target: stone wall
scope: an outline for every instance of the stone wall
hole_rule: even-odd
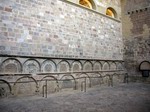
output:
[[[13,74],[14,73],[29,73],[33,74],[40,73],[46,73],[63,72],[75,72],[88,71],[92,71],[109,70],[123,70],[123,61],[119,60],[106,60],[108,61],[102,60],[93,60],[79,59],[81,60],[73,59],[61,59],[43,58],[37,58],[13,57],[0,57],[0,72],[1,74],[6,73],[6,74],[9,73]]]
[[[103,79],[105,84],[110,83],[111,75],[115,76],[120,74],[119,71],[123,71],[123,46],[121,30],[121,24],[119,20],[115,19],[99,13],[93,10],[88,9],[78,5],[62,1],[56,0],[1,0],[0,5],[0,74],[0,97],[7,96],[7,94],[12,93],[15,95],[38,94],[42,93],[43,89],[45,86],[46,80],[51,80],[48,84],[49,89],[48,92],[55,92],[58,90],[65,88],[73,88],[75,89],[80,88],[82,83],[83,83],[84,79],[79,80],[78,78],[86,78],[88,87],[92,85],[97,85],[101,84],[101,79]],[[96,79],[92,78],[94,77],[99,77]],[[119,76],[115,79],[118,80]],[[98,71],[96,73],[93,71]],[[102,78],[102,74],[104,77]]]
[[[139,66],[142,61],[150,61],[150,4],[149,0],[122,0],[122,15],[123,31],[123,35],[125,48],[124,57],[125,65],[127,69],[127,70],[131,76],[139,77],[142,76],[140,71],[139,70]]]
[[[81,90],[81,86],[85,86],[82,84],[85,84],[85,79],[86,81],[86,86],[87,88],[92,87],[96,85],[106,85],[111,84],[111,81],[113,81],[113,85],[117,84],[124,81],[124,74],[123,69],[124,71],[123,61],[115,60],[110,60],[106,61],[102,60],[84,60],[62,59],[40,58],[36,58],[14,57],[0,57],[0,98],[15,95],[24,95],[22,96],[29,95],[38,95],[38,94],[42,96],[43,90],[44,87],[47,86],[47,92],[48,94],[53,93],[60,91],[66,90]]]
[[[112,8],[114,9],[117,14],[116,18],[120,20],[121,18],[121,4],[120,0],[90,0],[94,3],[95,9],[92,10],[95,10],[105,15],[106,15],[106,12],[107,8],[111,7]],[[79,0],[65,0],[67,1],[74,2],[72,3],[79,4]]]
[[[1,17],[0,26],[0,54],[6,55],[29,56],[66,58],[81,58],[92,59],[119,60],[123,60],[122,47],[121,23],[119,21],[85,8],[76,5],[76,6],[68,3],[57,0],[35,0],[31,1],[23,0],[1,0],[0,7],[0,19]]]

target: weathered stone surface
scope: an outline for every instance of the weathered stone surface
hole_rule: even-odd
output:
[[[134,1],[130,0],[131,1],[125,0],[122,3],[122,19],[123,29],[124,47],[125,45],[124,53],[125,67],[130,75],[134,75],[130,77],[134,79],[132,80],[138,79],[139,81],[139,78],[136,78],[142,75],[140,71],[139,70],[139,66],[142,61],[150,61],[150,48],[149,44],[150,36],[150,24],[149,20],[150,16],[150,11],[149,4],[150,4],[149,0],[138,0]],[[134,78],[132,77],[135,76]]]
[[[123,56],[122,49],[121,23],[118,21],[91,11],[87,10],[83,8],[72,5],[68,3],[57,0],[53,1],[54,0],[44,0],[39,2],[31,1],[16,0],[10,1],[5,1],[3,0],[0,4],[2,10],[0,10],[1,14],[0,16],[1,18],[0,25],[1,23],[0,33],[1,31],[0,40],[0,45],[4,47],[0,47],[0,51],[10,52],[8,53],[11,55],[40,56],[59,57],[75,58],[106,59],[115,59],[122,60]],[[10,42],[12,44],[3,44]],[[5,49],[5,47],[9,47],[9,49]],[[117,5],[118,3],[113,2]],[[119,7],[118,5],[115,6]]]

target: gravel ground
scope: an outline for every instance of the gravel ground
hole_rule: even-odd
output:
[[[95,87],[90,89],[89,88],[87,92],[73,91],[65,91],[54,94],[48,95],[48,98],[44,98],[41,96],[32,96],[24,97],[10,98],[0,99],[0,112],[150,112],[150,84],[134,83],[130,83],[128,84],[121,84],[114,87],[105,87],[107,86],[99,87]]]

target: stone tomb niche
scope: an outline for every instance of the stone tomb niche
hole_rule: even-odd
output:
[[[73,84],[71,80],[69,79],[64,79],[63,83],[62,84],[62,88],[72,88],[73,86]]]
[[[17,66],[13,63],[9,63],[9,64],[5,66],[4,71],[4,73],[8,72],[9,73],[15,73],[19,70],[17,70]]]
[[[48,93],[52,93],[56,92],[58,88],[57,85],[56,81],[54,80],[52,81],[48,81],[47,84],[48,89],[47,90]]]
[[[119,70],[123,70],[123,66],[122,63],[118,63],[117,66],[118,71]]]
[[[44,77],[40,82],[40,93],[43,93],[43,86],[45,86],[46,85],[46,81],[47,81],[47,93],[50,93],[48,94],[53,93],[57,92],[58,88],[59,90],[58,85],[58,84],[56,80],[57,79],[52,78],[54,77],[48,76],[46,77]]]
[[[37,91],[37,83],[31,78],[25,77],[20,78],[18,81],[17,79],[17,83],[16,81],[13,88],[13,90],[14,95],[35,95]]]
[[[21,64],[19,63],[20,62],[14,59],[8,59],[6,60],[2,63],[1,68],[3,73],[20,73],[22,70]]]
[[[65,75],[60,79],[62,80],[61,83],[61,89],[74,89],[75,87],[75,82],[74,78],[70,75]]]
[[[39,63],[35,60],[28,60],[24,63],[23,68],[24,73],[36,73],[40,71],[40,67]]]
[[[81,71],[82,67],[80,62],[77,61],[72,64],[72,69],[70,69],[74,72],[76,72]]]
[[[6,97],[10,95],[10,88],[7,83],[1,80],[0,81],[0,98]]]
[[[102,70],[109,70],[109,68],[110,68],[108,63],[106,61],[103,65]]]
[[[47,60],[43,62],[41,67],[41,71],[44,72],[55,72],[56,70],[56,66],[54,62],[49,60]]]
[[[77,77],[78,79],[79,77],[77,86],[80,90],[82,85],[83,89],[84,87],[85,81],[86,79],[86,86],[87,88],[91,86],[91,80],[88,75],[89,74],[82,73],[84,74],[78,74]],[[87,78],[85,78],[85,77],[86,77]]]
[[[101,74],[94,73],[90,73],[89,75],[91,79],[91,84],[92,86],[101,85],[103,82],[103,78],[99,75]]]
[[[81,70],[79,65],[78,64],[74,64],[73,67],[73,71],[80,71]]]
[[[112,64],[111,62],[110,69],[111,70],[116,70],[117,68],[116,64],[113,62]]]
[[[68,72],[69,70],[69,66],[68,62],[64,61],[63,61],[59,63],[58,66],[58,71],[61,72]]]
[[[108,76],[104,77],[103,78],[103,84],[106,85],[110,84],[110,81]]]
[[[115,64],[116,63],[111,63],[111,65],[110,69],[113,70],[123,70],[123,66],[122,63],[118,62]],[[116,85],[121,82],[123,82],[122,78],[123,80],[124,78],[124,76],[122,75],[114,75],[113,78],[113,84]]]
[[[87,61],[87,62],[84,63],[83,68],[84,71],[92,71],[92,63],[91,63]]]
[[[100,71],[102,67],[100,63],[98,62],[96,62],[93,67],[94,70],[96,71]]]
[[[122,75],[114,75],[113,78],[113,85],[117,85],[122,82],[123,82],[124,76]]]

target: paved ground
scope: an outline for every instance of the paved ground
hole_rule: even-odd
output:
[[[117,86],[113,87],[98,87],[90,89],[89,88],[87,92],[86,93],[77,91],[69,92],[62,92],[54,95],[49,95],[47,99],[39,96],[29,97],[14,98],[0,99],[0,112],[150,112],[150,84],[131,83],[129,84],[121,84]]]

